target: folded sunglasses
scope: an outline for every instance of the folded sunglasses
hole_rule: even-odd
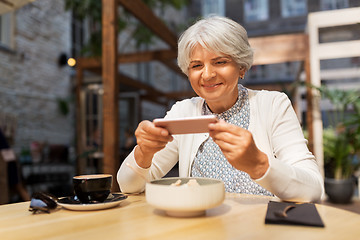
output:
[[[29,211],[33,212],[33,214],[41,212],[51,213],[49,212],[57,208],[57,197],[54,196],[50,194],[46,193],[38,192],[36,192],[32,194],[29,210]]]

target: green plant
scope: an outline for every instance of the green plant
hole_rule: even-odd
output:
[[[69,106],[69,101],[65,99],[61,98],[57,98],[58,111],[64,116],[67,116],[68,115],[70,111]]]
[[[88,41],[84,46],[82,50],[82,55],[87,56],[101,56],[101,15],[102,0],[65,0],[65,10],[71,10],[76,18],[80,20],[87,18],[90,20],[90,35]],[[131,32],[125,40],[122,40],[122,45],[125,49],[131,40],[135,40],[137,49],[144,45],[149,45],[154,42],[156,35],[151,32],[151,31],[124,9],[120,8],[121,13],[119,14],[118,25],[118,33],[126,29]],[[188,0],[142,0],[150,9],[156,9],[161,18],[164,13],[166,8],[169,7],[179,10],[190,2]],[[178,30],[182,27],[173,23],[167,25],[172,27],[174,31]]]
[[[340,133],[335,129],[331,127],[324,129],[323,135],[324,157],[325,166],[326,170],[326,174],[328,177],[332,177],[336,179],[342,179],[350,177],[355,169],[356,166],[353,163],[353,153],[354,147],[347,142],[348,138],[345,132]]]
[[[360,91],[352,89],[351,90],[331,89],[324,86],[317,89],[322,93],[322,97],[328,99],[333,106],[334,110],[326,112],[326,116],[329,121],[329,127],[324,129],[323,140],[324,151],[325,175],[336,179],[342,179],[349,178],[359,166],[360,136]]]

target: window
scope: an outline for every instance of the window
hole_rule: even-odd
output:
[[[13,19],[14,21],[13,13],[6,13],[8,14],[0,15],[0,46],[2,46],[8,48],[13,48]]]
[[[202,15],[205,16],[209,15],[210,14],[214,14],[222,16],[225,16],[225,0],[202,0]]]
[[[77,19],[74,13],[72,16],[72,46],[71,54],[73,58],[79,57],[83,55],[83,48],[88,40],[88,35],[87,27],[89,23],[88,24],[88,19],[80,20],[78,17]]]
[[[269,13],[268,0],[245,0],[244,9],[244,11],[245,21],[249,22],[262,21],[267,20],[269,17]]]
[[[281,0],[281,9],[282,17],[286,18],[289,17],[293,17],[306,15],[307,11],[307,1],[305,0]]]
[[[320,2],[321,6],[321,10],[325,11],[326,10],[332,10],[337,9],[348,8],[349,6],[349,1],[347,0],[321,0]]]
[[[101,85],[97,84],[91,84],[87,86],[82,90],[84,98],[81,98],[86,101],[84,102],[85,108],[83,112],[83,124],[86,135],[86,147],[90,149],[94,147],[94,150],[100,150],[102,146],[102,141],[103,123],[102,119],[103,93],[103,89]]]

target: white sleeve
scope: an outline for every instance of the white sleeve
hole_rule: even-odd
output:
[[[307,141],[304,137],[300,124],[288,98],[285,94],[277,94],[273,101],[269,101],[271,112],[271,116],[266,120],[270,122],[268,132],[270,143],[274,154],[268,154],[269,163],[270,167],[263,177],[255,180],[259,184],[273,193],[278,197],[284,200],[295,201],[319,201],[324,193],[323,180],[317,163],[314,156],[307,148]]]
[[[176,139],[175,137],[174,140],[168,143],[165,148],[155,154],[152,161],[151,167],[146,169],[139,167],[135,160],[134,153],[136,146],[133,150],[126,158],[121,165],[118,171],[117,176],[117,180],[120,188],[122,192],[127,193],[134,193],[141,192],[145,190],[146,179],[150,181],[156,179],[162,178],[164,176],[174,167],[178,160],[178,155]],[[132,168],[127,166],[127,164],[131,164]],[[143,176],[142,178],[140,174]]]
[[[142,192],[144,191],[146,182],[139,174],[141,174],[144,178],[149,180],[148,173],[150,168],[146,169],[142,168],[138,166],[135,160],[134,155],[135,147],[131,153],[127,156],[121,165],[117,173],[117,181],[119,185],[121,191],[125,193],[135,193]],[[127,166],[128,163],[130,166],[131,164],[132,168]],[[134,168],[137,172],[136,174],[134,170],[133,171]]]
[[[140,192],[145,190],[145,180],[126,165],[128,163],[136,169],[147,179],[152,180],[161,178],[167,174],[175,165],[179,160],[179,145],[184,142],[184,137],[180,137],[183,135],[173,135],[174,140],[167,144],[165,148],[155,154],[153,158],[151,167],[147,169],[144,169],[138,166],[134,157],[134,149],[127,157],[122,164],[117,174],[117,180],[120,187],[121,191],[129,193]],[[197,97],[184,100],[175,103],[167,113],[165,118],[173,118],[198,116],[204,99]],[[191,142],[187,142],[185,146],[191,146]],[[184,151],[181,157],[184,159]],[[180,165],[178,169],[182,169]],[[187,161],[190,158],[186,157]]]

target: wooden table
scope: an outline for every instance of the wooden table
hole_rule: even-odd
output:
[[[13,239],[95,239],[101,240],[108,239],[179,239],[183,240],[194,239],[274,239],[278,240],[283,239],[289,240],[298,239],[327,239],[360,239],[360,215],[355,213],[323,205],[316,205],[319,213],[325,224],[325,228],[277,225],[264,224],[267,207],[268,197],[237,194],[227,194],[224,203],[218,207],[208,210],[205,216],[192,218],[176,218],[165,215],[163,211],[155,209],[146,203],[145,195],[138,195],[130,196],[117,207],[110,209],[94,211],[72,211],[60,208],[49,214],[33,214],[28,211],[29,202],[19,203],[0,206],[0,239],[4,240]]]

